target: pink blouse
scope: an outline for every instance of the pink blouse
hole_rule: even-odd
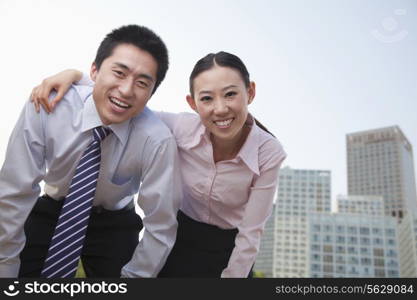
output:
[[[286,155],[279,141],[253,123],[252,127],[246,141],[235,158],[231,160],[214,162],[212,145],[207,131],[197,114],[187,113],[173,114],[175,113],[155,112],[172,131],[176,139],[180,157],[184,196],[181,206],[181,210],[194,220],[217,226],[224,229],[238,228],[238,232],[235,242],[235,247],[229,260],[228,265],[222,272],[221,277],[246,277],[255,261],[265,223],[272,210],[273,200],[277,185],[279,169]]]

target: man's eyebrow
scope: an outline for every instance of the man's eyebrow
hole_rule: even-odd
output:
[[[129,72],[133,71],[128,67],[128,66],[124,64],[119,62],[115,62],[114,64],[119,67]],[[149,80],[153,82],[154,80],[154,78],[150,75],[145,73],[141,73],[137,76],[140,77],[141,77]]]
[[[127,71],[131,71],[129,67],[126,65],[122,63],[116,62],[114,64],[119,67],[126,70]]]

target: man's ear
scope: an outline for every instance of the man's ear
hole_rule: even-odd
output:
[[[194,99],[191,95],[187,95],[186,98],[186,99],[188,103],[191,108],[192,109],[197,112],[196,104]]]
[[[255,82],[251,81],[249,85],[248,92],[249,97],[248,102],[248,104],[251,104],[255,97],[256,93],[256,87]]]
[[[98,70],[94,61],[91,66],[90,73],[90,77],[95,83],[96,79]]]

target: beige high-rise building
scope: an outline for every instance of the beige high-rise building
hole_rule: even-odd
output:
[[[384,202],[384,210],[386,215],[390,215],[401,219],[406,211],[417,211],[417,203],[413,156],[412,146],[398,126],[383,128],[352,133],[346,136],[347,147],[348,195],[366,195],[383,196]]]
[[[273,270],[273,277],[309,277],[309,247],[308,238],[309,234],[308,229],[308,216],[310,212],[331,212],[331,175],[330,171],[324,170],[316,170],[294,169],[287,167],[280,170],[278,194],[276,204],[274,239]]]
[[[400,263],[401,277],[413,278],[417,278],[417,215],[413,213],[406,213],[402,221],[399,225],[399,235],[400,257]]]
[[[262,273],[263,277],[269,278],[273,277],[273,267],[274,245],[274,240],[275,242],[274,236],[276,228],[275,224],[276,220],[275,213],[276,209],[276,205],[274,204],[272,213],[265,225],[264,231],[262,236],[261,241],[259,252],[253,269],[254,271]]]
[[[359,214],[373,216],[384,216],[384,205],[382,196],[357,196],[359,195],[350,196],[338,195],[337,199],[337,203],[336,212],[339,213],[344,213]]]

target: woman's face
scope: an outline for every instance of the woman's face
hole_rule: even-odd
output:
[[[196,111],[200,116],[203,123],[217,141],[231,142],[238,141],[241,136],[243,127],[246,121],[248,113],[247,107],[252,101],[255,95],[255,85],[252,81],[247,88],[239,72],[233,68],[223,67],[215,65],[214,67],[201,73],[194,78],[193,84],[194,94],[187,96],[187,100],[192,109]]]

